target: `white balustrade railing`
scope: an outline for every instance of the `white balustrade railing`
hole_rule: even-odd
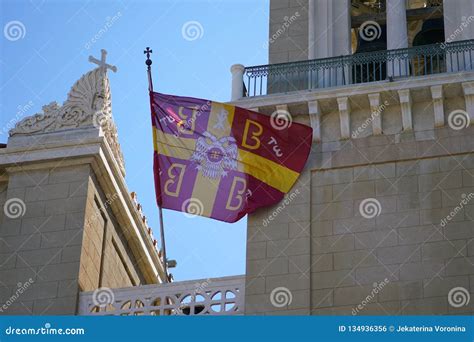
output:
[[[245,275],[197,280],[154,285],[147,285],[117,289],[101,288],[94,291],[80,293],[78,315],[85,315],[244,315]]]

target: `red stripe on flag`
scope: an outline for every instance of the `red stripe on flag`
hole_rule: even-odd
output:
[[[232,134],[240,148],[271,160],[279,164],[298,172],[302,170],[306,162],[311,148],[312,138],[312,129],[305,125],[289,121],[287,127],[282,128],[278,128],[274,122],[272,125],[272,118],[266,115],[241,108],[236,106],[232,129]]]

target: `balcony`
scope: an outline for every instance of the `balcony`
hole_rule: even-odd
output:
[[[387,50],[336,57],[295,62],[247,67],[243,70],[243,80],[244,86],[243,97],[252,97],[301,91],[344,86],[381,81],[391,81],[408,77],[415,77],[454,72],[467,71],[473,70],[473,61],[474,39],[449,43],[442,43],[395,50]]]
[[[235,276],[188,281],[154,285],[148,285],[116,289],[101,288],[95,291],[80,293],[78,315],[118,315],[122,316],[135,315],[244,315],[245,276]]]

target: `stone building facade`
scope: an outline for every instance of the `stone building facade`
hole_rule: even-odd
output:
[[[95,291],[98,304],[112,294],[111,289],[166,282],[161,255],[134,194],[130,194],[125,182],[125,168],[112,116],[111,95],[107,71],[111,66],[99,62],[99,67],[83,75],[72,87],[63,105],[52,103],[43,107],[43,112],[22,120],[11,130],[7,145],[0,149],[0,270],[0,314],[48,315],[61,314],[76,314],[78,310],[79,292]]]
[[[272,0],[270,4],[269,65],[256,67],[233,66],[232,104],[253,109],[272,116],[287,113],[287,123],[302,122],[313,127],[313,147],[306,169],[285,202],[250,215],[248,221],[245,315],[272,315],[357,315],[469,314],[474,311],[471,297],[474,292],[474,117],[473,26],[466,22],[474,15],[474,4],[470,0],[418,1],[392,0],[383,1]],[[383,49],[375,49],[359,38],[364,19],[375,22],[380,30]],[[436,17],[439,32],[444,32],[443,39],[433,45],[415,45],[435,34],[423,23]],[[363,59],[383,77],[364,80],[357,79],[358,61]],[[442,67],[437,70],[426,68],[433,65],[433,56],[441,56]],[[330,85],[327,80],[345,74]],[[315,81],[311,78],[318,70],[320,78]],[[456,293],[464,300],[460,303],[455,302]]]

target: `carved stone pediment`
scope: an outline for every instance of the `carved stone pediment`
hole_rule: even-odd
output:
[[[9,131],[9,136],[20,135],[27,135],[61,131],[92,126],[97,128],[101,127],[114,155],[123,175],[125,174],[124,161],[120,146],[116,127],[112,117],[111,96],[109,81],[107,74],[107,67],[114,68],[105,64],[105,56],[106,52],[103,50],[103,64],[85,74],[74,84],[69,93],[67,99],[62,106],[55,102],[49,104],[42,107],[42,112],[23,119],[16,124],[14,128]]]

